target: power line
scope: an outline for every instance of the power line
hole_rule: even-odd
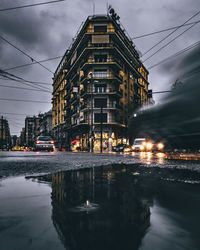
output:
[[[171,32],[166,36],[158,42],[144,53],[143,56],[147,54],[149,52],[154,48],[165,40],[179,29],[182,27],[192,19],[196,16],[199,15],[200,11],[199,11],[187,20],[181,25],[176,28],[176,29]],[[198,23],[194,23],[190,28],[197,24]]]
[[[167,31],[177,29],[175,28],[186,26],[191,25],[195,23],[199,23],[200,21],[199,19],[198,21],[187,23],[183,25],[176,26],[161,30],[153,32],[138,36],[131,38],[134,40],[149,36],[156,34],[162,33]]]
[[[151,58],[152,57],[164,48],[166,47],[175,40],[182,35],[195,26],[197,24],[194,24],[187,29],[178,35],[166,44],[164,45],[159,49],[147,58],[142,62],[144,62]]]
[[[40,65],[42,67],[51,73],[55,73],[53,72],[45,66],[38,61],[36,60],[31,56],[16,46],[12,43],[10,42],[2,36],[0,34],[0,38],[7,43],[13,47],[17,50],[21,52],[23,54],[30,59],[31,59],[32,63],[34,61]]]
[[[152,92],[152,94],[156,94],[165,93],[173,92],[169,90],[165,90],[167,91],[160,91]]]
[[[0,98],[0,101],[11,101],[26,102],[41,103],[48,103],[48,104],[52,102],[39,101],[37,100],[24,100],[20,99],[22,100],[18,99],[12,99],[4,98]]]
[[[199,45],[200,45],[200,41],[199,41],[195,43],[191,45],[190,45],[187,47],[168,57],[151,66],[147,68],[149,69],[147,70],[149,70],[155,67],[160,65],[165,62],[173,58],[174,57],[181,55],[181,54],[186,52],[194,48]]]
[[[7,78],[0,78],[2,80],[8,80],[6,81],[10,80],[17,81],[17,82],[21,82],[22,81],[36,84],[41,85],[53,85],[51,83],[39,82],[35,81],[25,80],[25,79],[20,81],[15,79],[11,79],[7,77],[6,77],[5,75],[1,77],[5,77]]]
[[[32,62],[34,63],[30,63],[17,66],[5,69],[3,69],[7,71],[20,68],[33,65],[38,63],[36,62]],[[50,58],[43,60],[37,61],[40,62],[45,62],[58,59],[64,56],[58,56],[56,57]]]
[[[42,5],[50,4],[60,2],[67,1],[65,0],[54,0],[56,1],[51,1],[45,2],[34,4],[26,5],[13,7],[2,9],[0,9],[0,11],[8,11],[18,9],[24,8],[37,6]]]
[[[13,81],[20,82],[22,84],[26,84],[24,85],[30,86],[36,89],[44,90],[48,90],[51,91],[50,89],[42,87],[43,86],[40,86],[40,84],[44,84],[45,83],[35,82],[23,79],[22,77],[17,76],[13,74],[11,74],[7,72],[0,69],[0,75],[3,76],[3,77]],[[35,86],[35,85],[39,85],[39,86]],[[34,85],[34,86],[31,85],[35,84]]]
[[[0,83],[0,87],[12,88],[26,90],[27,90],[31,91],[29,90],[34,91],[39,91],[42,92],[40,91],[47,93],[53,93],[51,91],[36,89],[25,88],[19,87],[10,86],[2,85]]]
[[[7,115],[5,114],[16,115],[23,116],[27,116],[27,114],[17,113],[1,112],[0,110],[0,114]]]
[[[50,90],[49,91],[51,90],[49,89],[47,89],[43,87],[38,86],[34,86],[33,83],[29,83],[21,81],[22,80],[17,80],[7,76],[3,76],[7,78],[2,80],[9,80],[14,81],[18,83],[26,85],[33,88],[37,90],[46,91]]]

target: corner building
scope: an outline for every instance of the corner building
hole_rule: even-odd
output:
[[[133,43],[120,23],[109,15],[96,15],[94,16],[89,16],[74,39],[72,45],[65,53],[54,75],[53,82],[53,96],[52,100],[53,106],[53,127],[54,137],[60,148],[69,148],[71,144],[77,144],[83,150],[88,148],[93,137],[93,142],[94,150],[100,150],[100,139],[102,130],[103,146],[103,150],[110,150],[119,143],[127,143],[127,124],[129,116],[133,113],[135,109],[142,105],[150,102],[152,90],[148,90],[148,72],[140,60],[139,55]]]

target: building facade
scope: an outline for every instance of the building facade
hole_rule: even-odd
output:
[[[40,132],[40,126],[39,121],[40,123],[40,118],[35,116],[31,117],[26,117],[25,120],[25,146],[29,147],[33,147],[35,139],[39,134]]]
[[[53,108],[53,131],[55,140],[60,146],[69,148],[70,145],[76,145],[83,150],[90,148],[97,150],[101,148],[111,151],[113,147],[120,143],[127,143],[127,126],[128,120],[133,111],[144,104],[148,104],[152,93],[148,88],[148,72],[142,63],[132,41],[113,14],[107,15],[89,16],[76,36],[73,43],[65,53],[54,75],[53,82],[53,96],[52,100]]]
[[[40,135],[51,136],[52,134],[52,110],[48,110],[50,111],[43,113],[45,114],[39,114],[38,116],[40,119]]]
[[[2,116],[0,119],[0,149],[9,149],[11,146],[11,137],[9,125],[8,120],[6,119]]]

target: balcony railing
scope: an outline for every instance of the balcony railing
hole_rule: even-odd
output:
[[[115,32],[114,28],[108,28],[105,30],[100,31],[102,30],[97,31],[99,30],[94,31],[94,28],[88,28],[87,31],[89,33],[98,34],[113,33]]]
[[[103,107],[101,108],[105,109],[121,109],[122,107],[123,106],[119,104],[109,103],[105,106]],[[85,105],[81,105],[80,109],[82,110],[83,109],[91,109],[91,104],[83,104]],[[94,103],[93,109],[100,109],[101,107],[99,105],[95,105]]]
[[[113,88],[103,88],[103,86],[100,90],[100,88],[94,88],[96,87],[92,88],[89,87],[81,90],[81,95],[86,94],[116,94],[122,96],[123,92],[122,94],[122,90],[118,90]]]

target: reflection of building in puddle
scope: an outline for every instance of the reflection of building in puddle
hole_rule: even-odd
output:
[[[110,249],[138,249],[141,241],[149,225],[150,213],[149,208],[142,199],[140,187],[137,181],[137,177],[128,172],[125,167],[115,166],[107,166],[103,167],[58,173],[52,175],[52,216],[53,222],[62,241],[67,249]]]

